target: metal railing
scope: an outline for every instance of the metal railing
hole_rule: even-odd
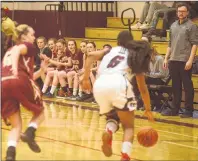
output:
[[[117,15],[117,2],[115,1],[89,1],[85,2],[69,1],[61,1],[60,4],[48,4],[45,6],[45,10],[47,11],[51,11],[55,13],[57,23],[59,26],[59,36],[61,37],[63,34],[62,23],[63,23],[61,20],[61,12],[65,12],[69,11],[78,12],[78,11],[83,12],[87,12],[85,13],[92,12],[98,12],[115,13],[116,17]]]
[[[69,1],[63,2],[63,1],[59,3],[61,4],[48,4],[45,6],[45,10],[48,10],[53,11],[51,10],[60,11],[76,11],[99,12],[114,12],[117,17],[117,2],[115,1],[99,1],[81,2]]]
[[[48,11],[46,10],[54,11],[52,10],[56,11],[60,11],[58,12],[65,11],[65,6],[61,3],[59,4],[49,4],[45,5],[45,10]]]
[[[135,22],[136,18],[136,16],[135,12],[133,8],[129,8],[124,10],[123,10],[121,14],[121,19],[122,23],[124,26],[128,26],[129,31],[131,32],[131,25]],[[124,14],[127,10],[128,11],[131,10],[133,14],[133,16],[132,17],[128,19],[128,23],[125,23],[124,20]],[[132,22],[131,20],[132,18]]]

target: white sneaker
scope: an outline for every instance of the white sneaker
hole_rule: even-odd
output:
[[[141,29],[149,29],[150,27],[150,25],[146,23],[145,23],[141,25],[140,28]]]
[[[130,27],[132,28],[130,29],[139,29],[142,24],[142,23],[139,22],[134,25]]]

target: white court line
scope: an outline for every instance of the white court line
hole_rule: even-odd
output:
[[[163,142],[170,144],[174,144],[175,145],[184,147],[193,149],[197,149],[198,151],[198,148],[193,146],[183,145],[185,144],[180,144],[168,141],[160,141]],[[89,129],[93,129],[95,128],[91,128],[91,127],[87,125],[82,125],[82,124],[79,126],[84,127],[89,127]],[[103,131],[105,129],[99,128],[96,129]],[[118,132],[115,133],[123,134],[123,132],[116,131]],[[136,136],[135,134],[134,136]],[[176,134],[177,134],[177,133],[176,132]]]
[[[180,144],[172,142],[167,141],[163,141],[161,142],[165,142],[169,144],[174,144],[175,145],[184,147],[193,149],[197,149],[198,151],[198,148],[193,146],[183,145],[185,144]]]
[[[167,133],[172,134],[183,136],[190,137],[197,139],[198,139],[198,137],[189,135],[182,134],[173,132],[166,131],[157,129],[157,131],[163,132]],[[134,127],[138,127],[138,128],[143,126],[136,126]],[[149,125],[148,124],[148,126],[149,126]]]

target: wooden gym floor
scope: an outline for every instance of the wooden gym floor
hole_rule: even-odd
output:
[[[120,153],[122,137],[122,128],[114,135],[113,148],[113,155],[109,158],[104,156],[101,150],[101,137],[105,124],[105,117],[99,117],[98,108],[97,104],[87,103],[79,103],[55,98],[57,99],[45,99],[45,121],[43,122],[38,130],[36,139],[42,149],[41,153],[35,153],[30,150],[26,144],[20,141],[17,147],[17,160],[120,160]],[[135,135],[140,127],[149,125],[157,129],[159,136],[159,142],[153,147],[149,148],[145,148],[139,145],[135,136],[133,145],[133,150],[131,155],[133,160],[198,160],[198,119],[180,119],[178,116],[174,117],[162,117],[159,113],[154,113],[155,117],[157,121],[154,123],[148,123],[147,119],[142,117],[143,111],[136,111],[135,128]],[[7,140],[9,129],[2,121],[2,128],[1,132],[2,136],[2,160],[4,160],[7,146]],[[23,126],[23,131],[24,131],[32,115],[27,111],[22,108]]]

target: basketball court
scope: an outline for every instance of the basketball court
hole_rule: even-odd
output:
[[[120,160],[120,156],[122,136],[122,128],[114,135],[113,146],[113,155],[110,157],[105,157],[101,150],[101,136],[104,129],[106,121],[104,116],[100,117],[98,112],[98,108],[97,104],[89,103],[82,103],[55,98],[51,99],[44,99],[45,107],[45,121],[43,122],[38,130],[36,139],[42,149],[41,153],[35,153],[30,150],[26,144],[20,141],[17,147],[17,153],[16,160]],[[198,160],[198,120],[190,118],[186,119],[182,119],[178,116],[170,117],[162,117],[159,113],[154,113],[155,117],[157,121],[154,123],[148,123],[146,118],[142,117],[143,113],[142,111],[136,111],[135,128],[135,137],[133,145],[133,150],[131,155],[133,160]],[[157,144],[150,148],[145,148],[139,145],[136,136],[139,128],[145,126],[151,126],[157,130],[159,135],[159,140]],[[6,159],[5,158],[9,128],[2,121],[2,160]],[[23,132],[32,115],[22,107],[23,127]]]

